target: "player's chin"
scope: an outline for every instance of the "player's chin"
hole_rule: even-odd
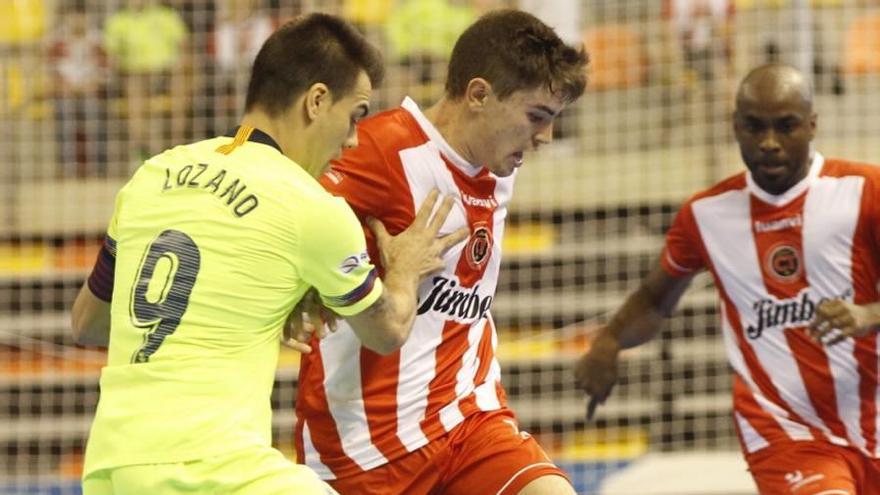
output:
[[[505,163],[502,163],[490,168],[490,170],[495,176],[500,177],[508,177],[512,175],[515,171],[517,167],[513,165]]]
[[[323,162],[320,169],[317,174],[316,177],[320,177],[329,170],[330,170],[330,164],[328,160],[327,162]]]

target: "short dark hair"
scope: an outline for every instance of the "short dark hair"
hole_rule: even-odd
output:
[[[364,70],[375,88],[384,77],[384,67],[381,53],[352,26],[338,17],[321,13],[313,13],[293,19],[276,30],[264,43],[254,61],[245,104],[245,111],[260,107],[272,116],[278,115],[290,106],[296,98],[314,84],[320,82],[326,84],[336,99],[354,89],[359,73]]]
[[[448,97],[455,98],[463,96],[470,81],[478,77],[486,79],[501,100],[517,90],[531,90],[543,86],[569,102],[581,96],[586,86],[586,68],[589,58],[583,47],[575,47],[565,44],[550,27],[531,14],[517,10],[503,9],[485,14],[461,34],[454,47],[450,59],[445,89]]]

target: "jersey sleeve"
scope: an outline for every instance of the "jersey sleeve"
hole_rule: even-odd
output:
[[[326,306],[342,316],[350,316],[359,313],[374,303],[382,293],[382,283],[374,266],[370,262],[362,229],[355,215],[341,198],[329,198],[325,209],[318,215],[312,215],[304,219],[300,233],[300,272],[303,279],[317,290]]]
[[[103,301],[107,302],[111,302],[114,285],[116,256],[117,222],[121,205],[122,191],[117,194],[113,214],[110,221],[108,229],[92,271],[87,280],[89,290],[98,298]]]
[[[681,277],[691,275],[705,267],[705,263],[701,254],[699,237],[699,233],[690,202],[688,202],[680,209],[667,234],[664,248],[662,252],[660,262],[666,272],[673,276]]]
[[[124,189],[117,193],[115,200],[114,210],[108,226],[107,233],[107,237],[113,240],[115,246],[115,241],[118,237],[118,217],[120,213],[121,206]]]
[[[875,246],[880,247],[880,203],[877,202],[880,201],[880,174],[877,174],[878,177],[872,177],[868,183],[870,187],[869,195],[867,197],[867,201],[863,201],[863,206],[868,208],[868,216],[872,240]],[[880,257],[880,251],[874,254]]]

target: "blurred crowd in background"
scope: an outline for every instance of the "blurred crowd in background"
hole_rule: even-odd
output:
[[[6,171],[0,178],[16,180],[8,174],[29,177],[125,177],[145,158],[173,143],[227,132],[241,114],[250,65],[262,42],[278,25],[301,12],[319,10],[343,14],[383,47],[390,68],[386,85],[376,93],[378,109],[396,105],[405,94],[419,101],[431,101],[442,89],[446,57],[459,32],[483,12],[498,7],[514,7],[531,11],[553,26],[569,42],[584,42],[592,53],[589,91],[594,92],[651,83],[671,88],[659,93],[660,100],[670,100],[677,87],[688,93],[696,85],[709,83],[707,102],[720,106],[713,116],[725,113],[737,75],[733,64],[736,45],[735,20],[738,10],[763,8],[789,9],[797,16],[797,6],[870,9],[877,2],[860,0],[739,0],[349,0],[168,0],[0,0],[0,118],[29,150],[6,146],[0,160],[34,165],[40,173]],[[866,19],[861,29],[865,49],[861,60],[846,61],[857,70],[876,70],[880,57],[873,57],[880,34],[880,23]],[[838,92],[843,92],[842,62],[829,66],[814,49],[809,56],[819,84]],[[786,45],[762,33],[761,60],[748,60],[747,65],[778,59]],[[577,134],[579,128],[562,125],[561,133]],[[659,18],[660,31],[644,22]]]
[[[132,165],[172,143],[226,132],[241,115],[250,66],[262,42],[285,20],[309,9],[342,13],[381,41],[392,64],[402,69],[394,75],[395,90],[402,95],[414,88],[435,83],[434,62],[445,57],[458,34],[482,11],[495,6],[495,2],[448,3],[444,0],[323,2],[307,5],[302,2],[255,0],[202,0],[101,2],[85,0],[0,0],[0,51],[2,58],[0,116],[11,123],[29,121],[52,121],[54,131],[42,137],[55,142],[56,174],[68,177],[128,175]]]

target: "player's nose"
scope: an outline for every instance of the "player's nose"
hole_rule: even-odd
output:
[[[343,144],[343,149],[350,149],[358,147],[358,139],[357,132],[354,130],[350,131]]]
[[[551,143],[553,139],[553,133],[554,123],[550,122],[537,133],[533,137],[533,147],[536,151],[540,146]]]
[[[762,152],[767,153],[773,153],[777,152],[781,149],[781,145],[777,135],[774,131],[770,130],[760,138],[759,143],[759,148]]]

